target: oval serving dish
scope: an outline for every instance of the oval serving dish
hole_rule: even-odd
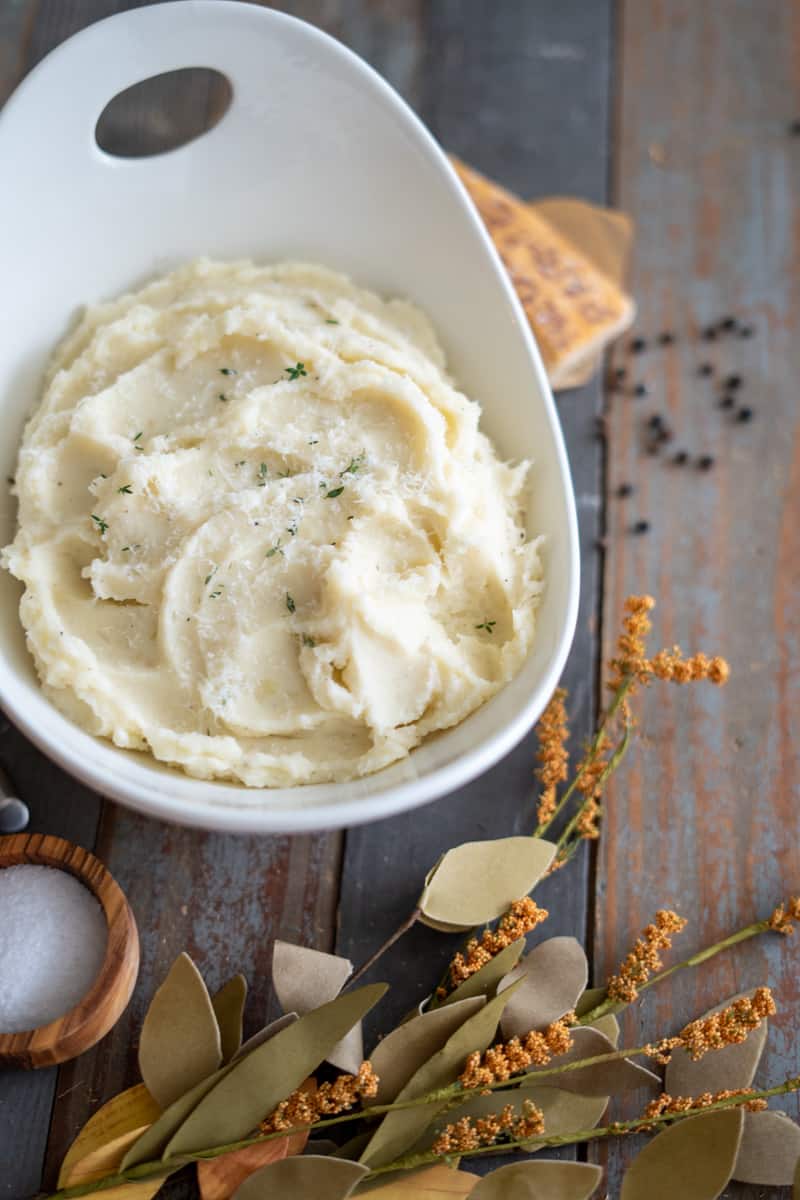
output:
[[[272,10],[228,0],[181,0],[119,14],[88,28],[57,48],[25,78],[0,115],[0,161],[13,164],[14,186],[0,191],[0,243],[9,286],[0,294],[0,403],[4,417],[3,474],[12,476],[23,423],[38,399],[46,359],[82,303],[105,300],[198,255],[267,262],[298,258],[339,269],[384,295],[408,297],[428,312],[440,336],[455,380],[484,410],[482,426],[504,459],[531,458],[528,529],[544,535],[546,583],[534,646],[518,676],[459,726],[430,738],[401,763],[354,782],[265,790],[197,780],[88,735],[56,710],[39,688],[17,613],[20,588],[6,572],[0,573],[0,703],[34,744],[86,784],[141,812],[184,824],[235,832],[283,832],[347,826],[412,808],[465,784],[505,755],[533,725],[553,691],[568,653],[576,620],[579,580],[576,514],[568,464],[552,396],[528,323],[484,227],[440,147],[398,95],[362,59],[311,26]],[[106,105],[119,91],[156,74],[186,67],[210,67],[227,77],[234,93],[229,109],[213,130],[170,153],[139,159],[110,158],[95,143],[95,124]],[[4,489],[0,525],[3,544],[14,536],[14,500]]]

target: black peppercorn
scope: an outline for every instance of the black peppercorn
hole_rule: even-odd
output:
[[[729,394],[724,394],[719,401],[719,407],[723,409],[730,409],[734,407],[735,403],[735,399],[733,395]]]
[[[649,428],[656,430],[660,429],[664,425],[663,418],[658,414],[654,414],[649,417],[647,424]]]
[[[717,336],[717,331],[716,327],[712,325],[703,330],[701,336],[704,341],[715,341]]]
[[[746,325],[739,326],[738,335],[741,338],[749,338],[753,336],[755,331],[752,326]]]
[[[689,456],[687,451],[683,450],[679,450],[674,455],[672,460],[674,464],[681,466],[687,463]]]
[[[788,128],[789,136],[800,136],[800,119],[795,119],[797,120],[792,121]]]
[[[697,374],[702,377],[707,377],[712,375],[714,369],[712,364],[704,361],[697,369]]]
[[[710,455],[707,454],[699,457],[697,464],[699,469],[707,471],[713,467],[714,463],[714,458]]]
[[[620,498],[624,498],[628,497],[632,494],[634,489],[632,484],[628,482],[624,482],[619,485],[617,489],[617,494]]]
[[[620,381],[626,377],[627,373],[626,368],[622,367],[617,367],[614,373],[615,378]]]
[[[676,339],[674,333],[670,331],[663,331],[658,338],[659,344],[664,345],[670,345],[674,343]]]
[[[649,531],[650,527],[650,522],[645,519],[638,519],[633,526],[633,532],[637,534],[643,534]]]
[[[724,381],[724,385],[727,389],[732,390],[739,389],[742,385],[742,378],[739,374],[728,376]]]
[[[648,389],[646,384],[642,383],[638,383],[633,390],[633,394],[637,397],[642,397],[648,394]]]
[[[737,411],[736,416],[736,420],[743,423],[746,423],[752,420],[754,414],[753,409],[747,406],[744,406]]]
[[[647,341],[642,337],[638,337],[631,340],[629,347],[632,353],[642,353],[647,347]]]

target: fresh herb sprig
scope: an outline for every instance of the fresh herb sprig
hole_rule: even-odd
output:
[[[303,362],[297,362],[294,366],[290,366],[285,368],[289,380],[294,381],[303,376],[309,375]]]

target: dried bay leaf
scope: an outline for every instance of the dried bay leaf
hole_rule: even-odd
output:
[[[72,1165],[65,1175],[63,1167],[59,1179],[59,1187],[76,1187],[89,1185],[119,1170],[120,1162],[127,1148],[136,1137],[139,1131],[131,1130],[106,1143],[98,1146],[88,1155]],[[114,1200],[153,1200],[172,1171],[166,1166],[162,1173],[154,1177],[122,1183],[107,1189],[103,1189],[103,1195]]]
[[[164,1173],[155,1177],[131,1181],[107,1188],[102,1189],[103,1200],[151,1200],[158,1195],[171,1172],[166,1167]]]
[[[603,1096],[616,1095],[648,1085],[661,1084],[657,1075],[628,1059],[617,1059],[553,1075],[549,1074],[542,1080],[544,1084],[587,1096]],[[611,1040],[598,1030],[588,1026],[584,1027],[578,1026],[572,1030],[572,1046],[569,1051],[553,1059],[543,1070],[547,1070],[576,1061],[613,1052],[615,1047]]]
[[[750,1031],[745,1041],[716,1049],[696,1061],[692,1060],[688,1052],[680,1047],[674,1050],[665,1074],[665,1091],[674,1096],[695,1096],[707,1091],[712,1093],[750,1087],[766,1042],[769,1023],[764,1019],[758,1028]],[[743,996],[752,996],[752,990],[731,997],[705,1013],[701,1019],[719,1011]]]
[[[784,1113],[776,1110],[766,1110],[758,1112],[745,1112],[742,1139],[732,1177],[741,1182],[766,1186],[782,1187],[791,1185],[800,1154],[800,1127]]]
[[[243,1023],[243,1015],[247,994],[247,981],[243,975],[237,973],[212,998],[211,1002],[216,1017],[220,1035],[222,1062],[226,1063],[234,1057],[241,1047]]]
[[[274,1163],[253,1174],[240,1186],[235,1194],[235,1200],[304,1200],[346,1200],[368,1170],[356,1163],[337,1158],[310,1155],[301,1157],[289,1158]]]
[[[529,1099],[542,1111],[547,1136],[560,1136],[582,1130],[596,1127],[602,1119],[609,1102],[609,1096],[585,1096],[554,1087],[526,1087],[520,1089],[520,1100]]]
[[[143,1135],[126,1156],[122,1164],[124,1168],[160,1158],[169,1141],[200,1101],[232,1067],[237,1062],[296,1020],[296,1014],[287,1014],[269,1024],[245,1043],[230,1064],[197,1085],[167,1109]]]
[[[278,1139],[270,1139],[212,1159],[202,1160],[197,1163],[197,1182],[201,1200],[230,1200],[242,1182],[256,1171],[269,1164],[290,1156],[302,1154],[308,1142],[308,1130]],[[316,1082],[312,1077],[305,1081],[300,1090],[309,1093],[316,1092]]]
[[[105,1104],[89,1119],[76,1136],[63,1160],[58,1178],[58,1188],[66,1186],[66,1181],[73,1166],[101,1147],[118,1139],[123,1135],[149,1126],[159,1115],[161,1110],[143,1084],[139,1084],[115,1096]],[[121,1163],[123,1155],[118,1159]]]
[[[427,876],[424,890],[418,903],[422,921],[435,928],[444,928],[448,931],[465,930],[501,916],[513,901],[528,894],[548,869],[557,850],[553,843],[530,837],[510,837],[501,839],[465,843],[446,852]]]
[[[415,1072],[396,1097],[397,1102],[413,1099],[453,1083],[459,1076],[470,1053],[485,1050],[493,1041],[503,1009],[514,989],[508,989],[504,994],[491,1000],[459,1026],[439,1051]],[[387,1113],[359,1159],[370,1167],[381,1166],[391,1161],[417,1142],[424,1131],[440,1110],[443,1104],[432,1104]]]
[[[486,963],[476,972],[461,983],[440,1003],[443,1007],[480,994],[490,998],[495,995],[500,982],[516,964],[521,956],[525,947],[525,938],[520,938],[511,943]]]
[[[498,993],[520,978],[522,982],[503,1012],[501,1026],[504,1038],[521,1037],[533,1030],[542,1030],[573,1009],[586,986],[588,975],[588,961],[582,947],[574,937],[555,937],[538,944],[498,985]]]
[[[273,952],[273,984],[277,998],[285,1011],[295,1010],[301,1016],[337,997],[352,972],[352,963],[346,958],[276,939]],[[337,1046],[333,1047],[327,1057],[330,1063],[344,1072],[356,1073],[363,1059],[363,1043],[360,1022],[346,1036]]]
[[[196,1085],[166,1109],[156,1121],[147,1129],[126,1154],[121,1163],[123,1169],[160,1158],[170,1139],[180,1127],[199,1103],[231,1069],[231,1063]]]
[[[551,1160],[539,1160],[531,1162],[516,1163],[497,1169],[481,1179],[470,1195],[476,1200],[587,1200],[596,1190],[602,1177],[602,1168],[593,1164]]]
[[[273,954],[273,985],[280,1004],[285,1011],[294,1010],[301,1014],[330,1001],[338,995],[352,971],[352,962],[342,957],[276,939]]]
[[[730,1108],[698,1115],[670,1125],[646,1145],[626,1172],[619,1200],[715,1200],[727,1186],[732,1174],[741,1142],[744,1115],[740,1108]]]
[[[442,1163],[416,1172],[408,1172],[386,1184],[370,1189],[370,1196],[374,1195],[383,1200],[437,1200],[441,1197],[458,1197],[463,1198],[471,1195],[473,1187],[480,1177],[470,1172],[460,1170]]]
[[[618,1047],[620,1035],[620,1027],[619,1022],[614,1014],[610,1013],[599,1018],[595,1021],[589,1023],[589,1027],[597,1030],[609,1039],[614,1047]]]
[[[476,996],[423,1013],[400,1025],[379,1042],[369,1057],[379,1081],[378,1092],[370,1104],[384,1104],[392,1102],[414,1073],[438,1051],[461,1024],[485,1003],[484,996]]]
[[[265,1042],[298,1019],[298,1015],[295,1011],[283,1015],[270,1023],[244,1042],[234,1057],[235,1061],[240,1059]]]
[[[206,986],[195,964],[186,953],[182,953],[174,962],[166,978],[154,995],[144,1020],[139,1043],[139,1065],[144,1083],[161,1108],[165,1109],[220,1066],[222,1057],[219,1027]]]
[[[200,1102],[167,1144],[164,1154],[166,1158],[231,1142],[245,1138],[278,1103],[289,1096],[326,1058],[331,1048],[377,1003],[387,989],[386,984],[373,984],[345,994],[301,1017],[244,1057],[235,1061],[216,1085]]]
[[[602,987],[592,987],[585,990],[575,1007],[576,1015],[580,1018],[584,1017],[602,1002],[606,999],[606,988]]]
[[[143,1131],[143,1128],[132,1130],[118,1136],[110,1141],[96,1147],[85,1156],[72,1163],[66,1171],[62,1168],[59,1177],[65,1187],[96,1181],[116,1172],[126,1151]]]

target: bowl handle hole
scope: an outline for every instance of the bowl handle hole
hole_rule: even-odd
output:
[[[112,157],[131,158],[150,157],[174,150],[196,139],[214,128],[224,116],[231,104],[233,89],[227,77],[217,70],[203,67],[179,69],[155,75],[126,88],[111,99],[100,115],[95,128],[95,139],[101,150]]]

